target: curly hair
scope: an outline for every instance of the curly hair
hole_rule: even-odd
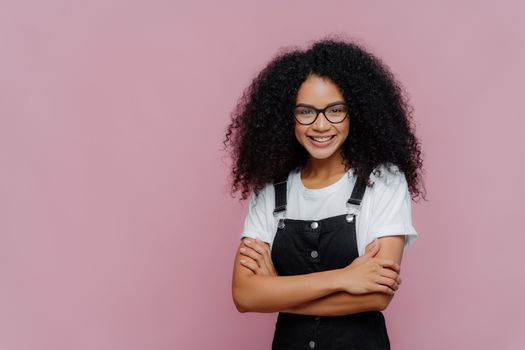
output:
[[[241,191],[242,200],[246,199],[251,191],[258,192],[266,184],[286,175],[293,169],[306,164],[308,153],[295,138],[293,112],[299,87],[311,74],[332,80],[340,89],[343,96],[350,106],[351,124],[349,134],[342,146],[343,159],[351,165],[353,173],[371,185],[367,176],[380,165],[396,166],[404,173],[412,199],[425,198],[422,182],[422,160],[420,144],[415,134],[411,115],[413,110],[400,84],[382,61],[355,43],[331,39],[317,41],[307,50],[296,49],[281,51],[255,78],[239,100],[231,116],[231,122],[227,128],[224,143],[225,149],[229,149],[232,160],[231,181],[231,194]]]

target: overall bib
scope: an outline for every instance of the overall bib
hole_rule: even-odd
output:
[[[271,257],[275,268],[279,276],[297,275],[342,268],[350,264],[358,255],[356,236],[356,221],[358,211],[351,212],[349,208],[348,213],[315,221],[307,220],[279,219],[277,231],[273,243]],[[327,350],[362,350],[391,349],[383,315],[379,310],[342,316],[311,316],[280,312],[277,318],[272,346],[272,350],[316,349]],[[274,182],[275,196],[275,207],[274,214],[281,214],[286,210],[287,194],[287,179]],[[367,185],[355,185],[346,207],[357,206],[358,210]]]

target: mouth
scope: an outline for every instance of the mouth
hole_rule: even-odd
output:
[[[335,139],[335,135],[331,135],[329,136],[318,137],[312,136],[308,136],[309,141],[310,139],[310,144],[317,148],[324,148],[328,147],[333,143]]]
[[[334,138],[335,136],[336,135],[331,135],[329,136],[317,137],[311,136],[307,136],[311,139],[318,143],[324,143],[328,142]]]

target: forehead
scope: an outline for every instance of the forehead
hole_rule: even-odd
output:
[[[315,75],[310,75],[300,86],[297,95],[296,102],[297,104],[301,103],[308,104],[321,108],[330,103],[338,101],[344,102],[344,99],[339,87],[334,82],[328,78]]]

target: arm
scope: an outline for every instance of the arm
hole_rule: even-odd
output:
[[[263,267],[274,266],[271,262],[270,250],[267,244],[260,244],[250,239],[243,241],[251,244],[241,243],[235,259],[234,271],[232,285],[233,298],[237,309],[241,312],[251,311],[262,312],[279,312],[321,298],[333,293],[341,291],[358,294],[378,292],[391,294],[398,287],[397,282],[399,266],[394,260],[373,257],[379,249],[379,243],[377,249],[357,259],[345,268],[294,276],[277,276],[273,274],[268,274],[268,269],[263,271]],[[245,252],[241,252],[241,248],[245,248]]]
[[[327,295],[341,290],[337,283],[338,275],[339,271],[335,270],[292,276],[277,276],[256,274],[251,270],[241,264],[240,259],[250,259],[240,254],[240,249],[243,245],[242,241],[235,257],[232,284],[232,289],[233,299],[238,311],[243,312],[251,311],[260,312],[275,312],[317,299]]]
[[[321,316],[340,316],[369,311],[380,311],[384,309],[384,295],[381,293],[374,293],[358,295],[355,295],[344,292],[337,292],[328,296],[290,308],[282,311],[285,312],[297,314]]]
[[[357,295],[351,294],[344,292],[337,292],[327,296],[286,309],[285,312],[308,315],[327,316],[335,316],[344,315],[367,311],[380,311],[386,309],[394,294],[378,293],[373,293]],[[380,249],[376,256],[381,258],[392,259],[401,265],[405,236],[390,236],[379,238],[380,244]]]
[[[416,233],[411,224],[411,202],[406,180],[402,173],[396,171],[392,173],[384,169],[383,177],[374,178],[375,186],[368,191],[368,195],[377,199],[373,201],[374,205],[371,208],[371,216],[367,219],[371,224],[366,236],[369,241],[378,235],[390,235],[378,239],[381,243],[381,248],[378,256],[385,258],[393,259],[400,264],[403,252],[405,239]],[[385,294],[373,293],[366,295],[354,295],[338,292],[311,302],[303,304],[287,311],[300,314],[317,315],[341,315],[364,311],[383,310],[388,306],[393,296]]]

